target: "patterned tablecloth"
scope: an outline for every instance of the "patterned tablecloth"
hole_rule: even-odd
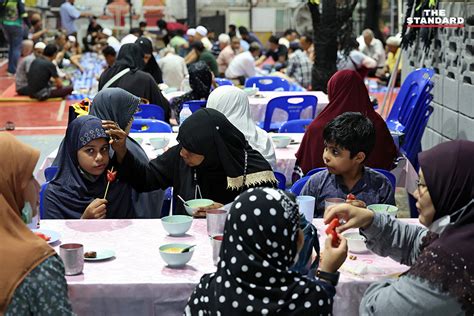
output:
[[[188,298],[203,274],[215,271],[212,259],[211,246],[207,235],[206,220],[195,219],[191,228],[184,237],[172,237],[167,235],[158,219],[150,220],[41,220],[41,228],[57,231],[62,237],[53,246],[58,253],[60,243],[82,243],[85,251],[107,249],[114,250],[116,255],[111,260],[99,262],[85,262],[83,274],[66,277],[69,287],[69,295],[75,312],[79,315],[181,315]],[[364,292],[371,282],[393,276],[408,269],[390,259],[368,254],[357,254],[357,260],[347,259],[345,264],[340,268],[341,274],[334,305],[334,315],[357,315],[358,307]],[[169,268],[160,256],[158,249],[161,245],[175,242],[193,244],[197,245],[189,263],[182,268]],[[321,219],[315,219],[314,223],[321,234],[325,228]],[[366,270],[364,275],[355,274],[357,270]],[[319,242],[324,242],[324,235]]]

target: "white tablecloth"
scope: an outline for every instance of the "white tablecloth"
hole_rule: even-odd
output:
[[[274,135],[289,135],[296,143],[285,148],[275,148],[277,162],[276,171],[283,173],[287,179],[287,184],[290,183],[294,165],[296,161],[295,154],[297,151],[304,134],[302,133],[283,133]],[[132,133],[129,135],[133,138],[143,138],[141,144],[149,159],[153,159],[163,152],[163,150],[156,150],[150,145],[149,139],[155,137],[166,137],[170,139],[169,147],[173,146],[177,144],[176,138],[177,134],[175,133]],[[57,155],[57,149],[56,149],[46,157],[35,176],[39,183],[41,184],[45,182],[44,174],[44,170],[52,164]]]
[[[320,91],[287,92],[287,91],[263,91],[258,93],[264,97],[249,96],[250,109],[252,117],[255,122],[263,122],[265,115],[266,107],[269,101],[273,98],[281,96],[292,96],[297,97],[301,95],[313,95],[317,97],[318,101],[316,113],[317,114],[329,103],[327,95]],[[274,122],[282,122],[287,121],[287,115],[284,111],[277,109],[274,113],[272,120]],[[163,95],[169,100],[176,97],[181,95],[185,93],[181,91],[178,91]],[[307,119],[311,117],[311,109],[307,109],[302,112],[301,118]]]
[[[208,238],[205,220],[194,220],[191,228],[184,237],[169,237],[162,227],[160,220],[41,220],[41,228],[53,230],[61,234],[60,240],[52,246],[59,252],[59,243],[82,243],[85,251],[95,251],[103,249],[114,249],[116,256],[112,260],[99,262],[85,262],[83,274],[66,277],[69,289],[69,295],[73,309],[78,315],[164,315],[169,316],[182,314],[187,300],[203,274],[216,271],[212,259],[211,245]],[[392,276],[408,269],[390,259],[368,254],[357,254],[357,260],[347,259],[341,270],[341,275],[334,304],[334,315],[358,315],[358,307],[364,292],[371,282]],[[169,268],[161,258],[158,249],[162,244],[175,243],[197,244],[191,261],[183,268],[175,269]],[[350,273],[351,267],[358,264],[366,265],[371,272],[363,276]],[[314,223],[323,237],[324,226],[321,219],[315,219]],[[322,237],[319,242],[324,243]]]

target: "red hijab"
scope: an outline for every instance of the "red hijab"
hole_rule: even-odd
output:
[[[322,157],[324,148],[323,131],[325,125],[338,116],[346,112],[360,112],[371,120],[374,125],[376,132],[376,140],[374,148],[365,162],[366,167],[379,168],[388,170],[392,169],[393,161],[397,155],[397,150],[392,137],[382,117],[374,110],[369,98],[368,92],[361,78],[355,71],[349,70],[343,70],[335,73],[328,82],[328,97],[330,102],[308,127],[303,138],[302,143],[296,155],[297,159],[297,163],[302,169],[305,174],[313,168],[321,167],[325,167]]]

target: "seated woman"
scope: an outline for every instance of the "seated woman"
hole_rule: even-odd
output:
[[[64,275],[64,266],[60,258],[52,248],[40,238],[33,234],[22,220],[22,211],[29,211],[35,217],[39,203],[39,183],[31,176],[40,155],[38,151],[22,143],[9,133],[2,132],[0,136],[0,148],[7,153],[0,161],[0,237],[2,241],[0,248],[1,267],[0,272],[0,314],[8,316],[21,315],[74,315],[68,297],[67,284]]]
[[[102,90],[95,96],[90,110],[90,114],[102,120],[110,120],[118,123],[119,127],[129,134],[133,120],[133,115],[137,110],[141,99],[120,88],[108,88]],[[160,218],[164,195],[164,191],[160,190],[144,193],[138,193],[132,189],[132,199],[137,218]],[[149,159],[142,147],[132,138],[128,136],[126,141],[127,149],[138,159],[145,164],[149,163]]]
[[[386,280],[372,284],[365,293],[359,308],[360,315],[474,315],[474,284],[472,278],[474,274],[474,262],[472,254],[472,245],[474,241],[474,171],[471,160],[474,155],[474,142],[457,140],[440,144],[429,150],[419,154],[420,176],[417,189],[414,193],[418,210],[420,223],[428,228],[417,225],[411,225],[381,214],[374,213],[369,210],[343,204],[333,207],[325,216],[326,223],[336,216],[346,219],[347,223],[337,228],[341,232],[349,228],[361,228],[361,232],[367,239],[367,247],[376,254],[389,257],[403,264],[409,265],[410,269],[398,279]]]
[[[226,204],[232,202],[237,195],[247,188],[258,186],[274,186],[277,182],[271,167],[258,151],[251,148],[246,141],[244,135],[219,112],[212,109],[200,109],[188,118],[180,127],[178,137],[179,144],[169,149],[162,155],[145,164],[138,160],[127,148],[125,142],[127,134],[111,121],[107,121],[102,124],[112,138],[111,143],[118,161],[118,173],[120,178],[129,183],[139,192],[148,191],[173,187],[174,200],[178,201],[178,194],[187,201],[198,197],[198,190],[204,198],[211,199],[215,202]],[[175,214],[186,214],[185,209],[182,203],[176,203],[176,209]]]
[[[201,61],[191,64],[188,69],[189,73],[189,83],[192,90],[180,96],[173,99],[171,106],[174,112],[176,117],[178,117],[181,110],[184,102],[194,100],[207,100],[209,96],[211,89],[213,78],[213,76],[209,68],[204,62]]]
[[[332,278],[347,257],[347,242],[343,236],[337,248],[331,246],[331,236],[326,239],[323,259],[319,267],[319,279],[310,278],[290,270],[304,243],[303,233],[300,228],[298,207],[292,195],[286,192],[269,188],[257,188],[248,190],[239,196],[233,204],[226,221],[217,272],[204,275],[192,294],[184,311],[184,315],[248,315],[331,315],[336,282]]]
[[[136,217],[132,201],[132,190],[129,185],[121,181],[115,181],[110,184],[106,198],[103,197],[107,186],[106,171],[112,167],[109,163],[109,139],[101,125],[101,120],[88,114],[77,118],[71,122],[67,129],[65,138],[58,152],[58,171],[56,175],[46,188],[43,200],[46,219],[80,219],[127,218]]]
[[[143,71],[145,64],[143,51],[138,44],[133,43],[123,45],[120,49],[118,53],[117,59],[114,65],[103,72],[99,80],[99,90],[109,87],[118,87],[127,91],[136,96],[147,99],[151,103],[159,106],[163,108],[165,115],[165,121],[169,123],[170,115],[170,109],[168,100],[162,94],[155,81],[151,75]],[[117,78],[118,74],[122,74]],[[129,71],[125,72],[127,68]]]
[[[248,98],[245,92],[233,86],[222,86],[213,91],[209,96],[207,104],[207,108],[212,108],[217,110],[226,116],[227,119],[243,133],[250,146],[260,152],[265,159],[269,162],[272,167],[276,167],[276,158],[273,143],[267,132],[258,127],[252,119],[250,111],[249,102]]]
[[[394,160],[397,156],[397,148],[383,118],[374,110],[369,98],[368,93],[363,81],[355,71],[349,70],[338,71],[328,82],[328,93],[329,103],[308,127],[303,138],[302,142],[296,155],[297,159],[296,166],[299,166],[304,174],[315,168],[321,167],[325,167],[323,159],[323,153],[325,146],[323,138],[323,131],[325,126],[336,117],[346,112],[360,112],[371,120],[376,130],[376,140],[374,149],[365,161],[365,165],[372,168],[378,168],[388,170],[392,170]]]

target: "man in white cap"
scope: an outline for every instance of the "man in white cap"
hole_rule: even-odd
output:
[[[117,38],[114,37],[113,34],[112,30],[108,28],[104,28],[102,32],[106,39],[107,45],[113,47],[117,53],[120,49],[121,45]]]
[[[208,31],[205,27],[200,25],[196,29],[196,33],[195,35],[196,39],[201,41],[206,49],[210,51],[212,48],[212,44],[208,37],[207,38]]]
[[[16,75],[16,90],[17,94],[22,95],[28,95],[27,86],[28,88],[28,82],[27,75],[29,70],[32,63],[36,58],[38,56],[42,55],[43,51],[46,46],[46,44],[42,42],[37,42],[34,46],[34,51],[25,57],[21,59],[18,65]]]
[[[399,33],[395,36],[391,36],[387,39],[386,43],[387,51],[388,51],[386,63],[384,68],[385,80],[388,80],[390,76],[393,72],[395,67],[396,61],[398,59],[401,52],[400,46],[401,42],[401,37]],[[396,73],[397,77],[396,85],[399,86],[400,76],[402,65],[401,59]]]
[[[378,39],[374,37],[374,32],[370,29],[366,29],[361,33],[363,34],[356,39],[359,43],[359,51],[375,60],[377,63],[376,69],[374,69],[373,73],[369,72],[369,75],[374,75],[376,70],[380,71],[384,68],[386,59],[385,50],[382,42]]]

